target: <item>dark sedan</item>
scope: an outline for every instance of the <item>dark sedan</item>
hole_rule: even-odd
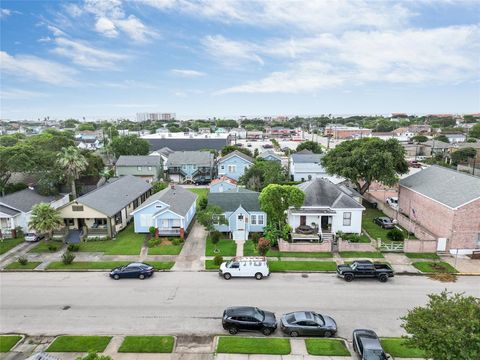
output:
[[[337,326],[335,320],[329,316],[321,315],[315,312],[309,311],[298,311],[296,312],[288,313],[283,316],[280,323],[282,331],[286,334],[293,337],[300,336],[315,336],[332,337],[337,331]]]
[[[229,333],[233,335],[240,331],[259,331],[268,336],[276,330],[277,326],[276,318],[274,313],[262,310],[255,307],[244,306],[242,307],[231,307],[226,309],[223,314],[222,323],[224,329],[229,331]]]
[[[154,268],[151,265],[143,263],[131,263],[125,266],[116,267],[110,271],[110,277],[116,280],[123,278],[137,278],[142,280],[152,276],[154,272]]]
[[[390,356],[385,353],[378,337],[374,331],[365,329],[357,329],[353,331],[353,348],[355,352],[359,355],[361,360],[383,360],[390,359]]]
[[[394,225],[391,219],[387,217],[378,217],[374,219],[374,221],[375,223],[385,229],[393,229],[394,227]]]

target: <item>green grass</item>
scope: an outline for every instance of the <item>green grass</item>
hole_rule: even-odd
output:
[[[17,238],[15,239],[6,239],[0,240],[0,254],[3,254],[20,244],[25,240],[22,238]]]
[[[276,250],[269,250],[266,257],[276,257],[280,258],[285,257],[310,258],[331,258],[334,256],[329,252],[283,252]],[[253,241],[249,240],[244,243],[244,256],[258,256],[258,253],[255,248]]]
[[[197,206],[202,198],[207,198],[209,189],[207,188],[189,188],[188,190],[198,195],[197,200]]]
[[[290,354],[291,350],[289,339],[281,338],[256,338],[238,337],[221,337],[218,339],[217,352],[220,353],[255,354],[262,354],[285,355]]]
[[[269,261],[268,265],[271,272],[301,271],[336,271],[336,263],[332,261]]]
[[[41,240],[37,245],[28,251],[30,253],[50,253],[59,251],[63,247],[63,243],[61,241],[55,240],[51,240],[47,241]],[[48,247],[50,245],[55,245],[58,249],[54,251],[49,250]]]
[[[236,254],[236,250],[237,246],[235,242],[235,241],[227,239],[221,239],[216,245],[216,246],[212,243],[210,238],[207,238],[206,243],[206,248],[205,255],[208,256],[213,256],[217,255],[226,256],[235,256]],[[221,250],[217,253],[214,253],[215,246],[218,250]]]
[[[116,267],[125,265],[129,263],[124,261],[106,261],[84,262],[73,262],[72,264],[66,265],[59,261],[60,262],[52,262],[47,266],[47,270],[56,269],[68,270],[70,269],[83,270],[92,269],[109,270]],[[174,264],[174,262],[167,262],[151,261],[147,263],[151,265],[158,270],[166,269],[170,269]]]
[[[116,240],[109,240],[87,241],[80,244],[79,252],[102,252],[108,255],[139,255],[145,238],[145,234],[138,234],[134,233],[133,223],[117,234]]]
[[[178,255],[181,251],[183,244],[178,244],[180,245],[161,245],[154,247],[148,248],[148,255]]]
[[[110,336],[60,336],[55,339],[55,341],[47,348],[46,352],[103,352],[109,343],[112,337]]]
[[[340,340],[330,339],[306,339],[305,342],[307,349],[308,354],[312,355],[321,356],[349,356],[351,355],[349,351],[346,347],[344,342]]]
[[[118,352],[123,353],[171,353],[173,350],[174,342],[174,338],[171,336],[126,336],[123,341],[118,351]]]
[[[383,212],[377,209],[369,208],[367,207],[363,213],[362,220],[362,228],[375,240],[379,238],[383,241],[390,241],[387,236],[387,234],[391,229],[384,229],[372,221],[377,217],[382,217],[387,216]],[[401,229],[404,233],[406,239],[408,234],[406,230],[401,227],[397,223],[396,227]],[[411,235],[408,237],[411,239],[415,239],[415,236]]]
[[[257,251],[256,250],[254,242],[251,240],[247,240],[244,244],[244,256],[253,256],[258,255]]]
[[[22,337],[18,335],[4,335],[0,336],[0,353],[2,353],[9,352],[14,346],[14,345],[18,343]]]
[[[219,269],[219,265],[216,265],[213,260],[205,260],[205,268],[206,270],[210,270]]]
[[[25,265],[22,265],[16,261],[11,263],[5,268],[12,270],[12,269],[16,270],[23,269],[33,269],[37,267],[37,266],[41,264],[41,262],[29,262]]]
[[[441,258],[435,253],[405,253],[405,256],[412,259],[430,259],[437,260]]]
[[[345,252],[340,252],[340,256],[344,258],[384,258],[383,254],[380,252],[371,252],[351,251],[343,251]]]
[[[414,262],[412,265],[416,268],[422,272],[427,273],[456,273],[458,272],[454,267],[449,264],[445,262],[431,262],[427,261],[423,262],[422,261],[418,262]]]
[[[419,349],[407,347],[404,342],[405,340],[401,338],[381,338],[381,342],[385,352],[397,358],[425,358],[423,351]]]

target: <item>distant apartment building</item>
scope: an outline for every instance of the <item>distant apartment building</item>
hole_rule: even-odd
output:
[[[148,121],[164,121],[175,120],[176,118],[176,114],[174,113],[137,113],[136,116],[137,122]]]
[[[363,137],[367,137],[371,135],[372,131],[371,129],[355,127],[351,127],[340,125],[330,124],[325,127],[324,132],[324,136],[330,136],[334,139],[345,139]]]

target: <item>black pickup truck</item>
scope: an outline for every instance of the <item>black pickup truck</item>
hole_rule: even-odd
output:
[[[376,278],[382,282],[387,282],[389,277],[393,277],[394,275],[393,269],[387,264],[376,263],[366,260],[358,260],[348,265],[337,265],[337,275],[345,280],[345,281],[350,282],[354,280],[354,278]]]

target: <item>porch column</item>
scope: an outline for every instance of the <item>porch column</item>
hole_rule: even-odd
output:
[[[12,230],[16,229],[15,228],[14,218],[12,216],[10,219],[10,225]]]
[[[113,238],[112,226],[111,219],[112,218],[107,218],[107,233],[109,238]]]

